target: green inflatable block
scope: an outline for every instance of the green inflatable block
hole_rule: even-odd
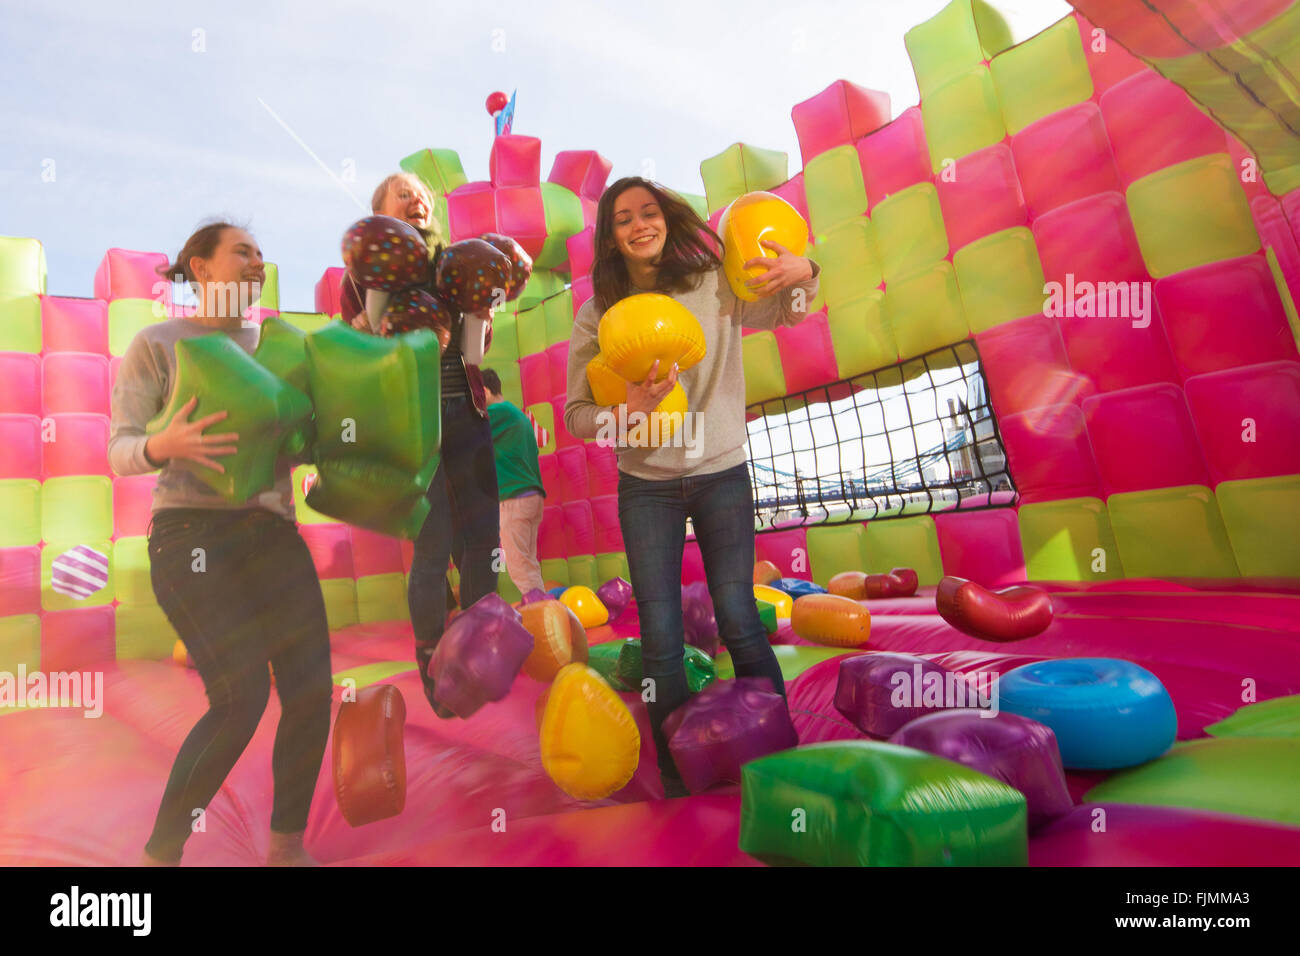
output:
[[[968,154],[1001,141],[1007,133],[991,75],[987,67],[979,65],[945,83],[923,97],[921,105],[923,124],[930,153],[932,171],[937,174],[943,173],[948,165]]]
[[[43,329],[41,299],[35,295],[8,298],[0,297],[0,351],[19,352],[30,354],[40,354],[43,344]]]
[[[1085,802],[1134,804],[1191,808],[1274,821],[1294,826],[1300,825],[1300,737],[1237,736],[1205,739],[1177,744],[1165,756],[1136,768],[1115,775],[1085,793]]]
[[[0,669],[14,675],[21,666],[30,672],[38,671],[41,666],[41,616],[36,614],[0,616]]]
[[[1098,498],[1086,497],[1022,504],[1018,510],[1019,529],[1028,578],[1032,581],[1091,581],[1123,578],[1124,574],[1105,503]]]
[[[547,347],[571,339],[574,316],[572,293],[566,289],[543,301],[543,312],[545,319]]]
[[[543,204],[547,236],[542,249],[534,261],[534,268],[550,270],[566,262],[568,257],[567,239],[585,229],[581,199],[564,185],[544,181],[540,186]]]
[[[891,324],[885,316],[883,307],[884,293],[879,290],[874,290],[867,295],[837,307],[828,307],[828,323],[840,377],[846,379],[896,363],[899,357],[898,347]]]
[[[1300,535],[1277,533],[1277,516],[1300,514],[1300,475],[1281,475],[1270,477],[1223,481],[1215,489],[1215,495],[1238,566],[1244,576],[1279,577],[1300,577]]]
[[[788,178],[788,155],[782,151],[764,149],[741,143],[734,143],[720,153],[701,162],[700,171],[705,188],[709,215],[724,207],[740,196],[748,192],[769,190],[786,182]]]
[[[771,863],[835,866],[1006,866],[1027,864],[1026,798],[1020,791],[955,762],[905,747],[870,741],[843,741],[801,747],[754,760],[742,767],[742,800],[739,846],[742,851]]]
[[[316,463],[320,476],[307,495],[306,502],[316,512],[388,535],[415,538],[429,509],[424,494],[437,467],[440,436],[440,350],[434,333],[424,329],[386,339],[359,332],[337,321],[306,339],[311,391],[315,397],[317,434]]]
[[[39,546],[41,539],[41,514],[40,499],[41,483],[38,479],[7,478],[0,480],[0,513],[6,517],[0,524],[0,548]]]
[[[924,182],[901,190],[878,202],[872,213],[876,242],[881,255],[879,270],[887,282],[892,283],[899,277],[914,272],[944,259],[950,250],[936,189],[932,183]]]
[[[788,394],[777,341],[773,332],[764,330],[756,332],[742,339],[742,358],[746,391],[745,400],[747,406],[781,397]]]
[[[756,603],[760,619],[769,635],[775,634],[778,629],[778,623],[775,606],[769,602],[760,599],[756,599]]]
[[[258,344],[252,356],[270,372],[310,397],[309,367],[306,355],[306,335],[303,330],[277,317],[269,317],[261,323]],[[283,446],[284,453],[291,456],[303,455],[314,440],[314,421],[310,417],[298,429],[287,436]]]
[[[864,182],[860,156],[855,146],[846,143],[819,154],[808,161],[804,171],[804,183],[811,230],[820,244],[835,227],[865,215],[869,204]]]
[[[830,658],[855,653],[861,653],[861,648],[838,648],[802,645],[773,645],[772,650],[785,681],[790,682],[813,666]],[[719,680],[735,678],[734,666],[728,652],[722,650],[714,660]]]
[[[698,693],[717,679],[717,670],[712,658],[692,645],[685,645],[683,657],[689,692]],[[642,645],[640,640],[630,639],[622,644],[615,666],[615,674],[619,682],[632,691],[640,691],[642,681]]]
[[[618,673],[618,664],[626,639],[591,645],[588,650],[588,666],[597,671],[614,690],[622,692],[632,692],[634,688],[624,683]]]
[[[993,58],[990,67],[1008,132],[1014,135],[1039,119],[1089,99],[1094,91],[1076,20],[1065,16],[1055,24],[1023,43]]]
[[[402,159],[398,165],[404,171],[414,173],[428,186],[435,196],[440,199],[453,190],[469,181],[465,173],[459,156],[454,150],[442,149],[422,149]]]
[[[1214,493],[1207,486],[1189,485],[1111,494],[1106,502],[1110,523],[1125,573],[1131,577],[1236,577],[1240,574]]]
[[[47,264],[42,244],[35,238],[0,236],[0,299],[21,296],[35,296],[47,294]]]
[[[1206,734],[1215,737],[1300,737],[1300,695],[1291,695],[1244,706],[1228,718],[1203,728]]]
[[[354,689],[359,690],[365,687],[382,682],[396,675],[416,670],[416,666],[410,662],[379,661],[343,670],[332,675],[332,683],[338,686],[345,686],[345,682],[351,681]]]
[[[274,263],[264,263],[265,277],[262,283],[259,298],[251,304],[255,308],[278,311],[279,305],[278,268]]]
[[[214,433],[238,433],[237,454],[220,457],[224,473],[186,459],[173,460],[172,466],[188,472],[230,504],[241,504],[275,484],[275,463],[286,440],[301,440],[302,428],[311,416],[311,401],[306,395],[265,368],[224,333],[216,333],[176,341],[177,377],[166,407],[145,428],[150,435],[162,431],[192,396],[199,397],[188,422],[225,409],[229,415],[209,430]]]

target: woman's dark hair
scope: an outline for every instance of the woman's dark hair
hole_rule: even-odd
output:
[[[167,280],[174,280],[179,277],[193,288],[198,284],[190,269],[189,262],[192,257],[211,258],[219,245],[222,234],[226,229],[244,227],[222,220],[204,224],[188,238],[173,262],[160,266],[156,273]]]
[[[697,274],[718,268],[722,261],[706,239],[710,237],[722,248],[722,240],[686,201],[661,185],[634,175],[620,179],[607,188],[598,201],[594,237],[595,252],[592,270],[593,291],[596,307],[602,313],[622,299],[638,291],[632,284],[623,257],[614,240],[614,207],[619,196],[630,188],[643,187],[654,196],[664,216],[667,234],[657,271],[658,286],[660,290],[684,292],[692,287]]]
[[[483,384],[489,391],[495,394],[501,394],[501,381],[497,372],[490,368],[481,368],[480,373]]]

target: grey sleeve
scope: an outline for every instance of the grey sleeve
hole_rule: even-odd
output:
[[[599,347],[596,333],[599,320],[593,299],[583,304],[575,318],[568,353],[566,393],[566,401],[563,414],[564,426],[569,433],[579,439],[596,438],[598,430],[597,416],[605,409],[596,403],[586,376],[586,366],[599,351]]]
[[[162,410],[169,386],[165,370],[160,369],[153,351],[144,336],[138,334],[129,345],[118,370],[111,397],[111,427],[108,445],[108,459],[112,471],[120,477],[148,473],[159,470],[145,458],[145,446],[149,437],[144,430],[148,422]]]
[[[806,307],[816,296],[819,287],[820,265],[812,259],[812,276],[805,281],[775,294],[761,298],[753,302],[747,302],[736,297],[725,277],[719,274],[719,285],[726,288],[725,294],[734,297],[742,326],[755,329],[770,330],[778,326],[793,326],[804,320],[809,314]],[[804,308],[796,312],[795,305],[801,297]],[[797,295],[796,290],[802,290],[802,296]]]

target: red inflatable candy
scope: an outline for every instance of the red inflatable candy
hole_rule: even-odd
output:
[[[462,312],[474,312],[499,305],[510,287],[511,263],[508,257],[492,245],[482,239],[466,239],[451,245],[442,252],[438,262],[436,281],[436,291],[441,298]]]
[[[355,827],[398,815],[404,810],[406,791],[405,753],[403,741],[406,710],[401,691],[393,685],[375,684],[360,690],[355,700],[341,703],[335,722],[333,737],[333,773],[336,797],[345,821]]]
[[[908,590],[905,580],[891,572],[887,574],[866,574],[864,580],[864,594],[867,599],[875,599],[907,596],[914,592]]]
[[[428,248],[420,232],[402,220],[385,216],[370,216],[355,222],[345,233],[342,243],[342,255],[345,266],[356,282],[364,288],[391,292],[427,283],[429,278]]]
[[[508,98],[504,92],[497,91],[490,94],[487,98],[485,105],[488,113],[493,116],[508,105]]]
[[[962,632],[981,639],[996,642],[1016,641],[1033,637],[1046,629],[1054,618],[1050,594],[1040,589],[1027,586],[1018,586],[992,591],[972,581],[954,576],[944,576],[938,587],[936,597],[937,610],[944,620]]]
[[[519,243],[511,237],[496,233],[488,233],[479,237],[500,251],[511,261],[511,272],[505,299],[511,301],[517,298],[522,292],[532,273],[533,267],[532,259]]]
[[[893,569],[888,573],[893,577],[898,578],[902,584],[902,589],[901,593],[896,593],[891,596],[911,596],[915,593],[919,585],[919,580],[917,572],[911,568],[898,567]]]
[[[449,306],[439,298],[419,288],[411,288],[392,293],[381,320],[380,334],[385,337],[421,329],[430,329],[436,333],[441,348],[445,349],[449,343],[451,327],[455,317]]]

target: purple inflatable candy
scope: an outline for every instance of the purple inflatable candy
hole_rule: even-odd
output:
[[[538,588],[532,588],[522,596],[520,603],[524,605],[548,599],[552,596],[547,592]]]
[[[798,738],[784,700],[765,678],[740,678],[711,684],[672,713],[664,722],[664,734],[668,738],[670,751],[684,783],[691,792],[697,793],[719,782],[741,782],[741,766],[754,759],[798,746]]]
[[[626,609],[632,598],[632,589],[630,583],[621,577],[615,577],[608,580],[597,589],[596,594],[609,612],[609,621],[611,622],[615,619]]]
[[[485,704],[503,699],[509,692],[514,680],[533,648],[534,638],[522,625],[520,615],[496,593],[490,593],[454,618],[444,633],[429,663],[429,675],[434,681],[437,700],[461,718],[469,718]]]
[[[698,581],[682,587],[682,603],[685,639],[685,643],[693,645],[713,658],[717,655],[720,642],[713,604],[706,582]]]
[[[1026,796],[1028,825],[1031,830],[1069,812],[1074,807],[1066,785],[1059,748],[1053,731],[1044,724],[1012,713],[972,710],[953,710],[924,716],[910,722],[890,737],[889,743],[910,747],[955,761],[1019,789]]]
[[[837,710],[864,733],[874,737],[886,738],[914,719],[938,710],[978,706],[976,690],[960,675],[930,661],[904,654],[871,652],[845,659],[840,665],[834,703]]]

